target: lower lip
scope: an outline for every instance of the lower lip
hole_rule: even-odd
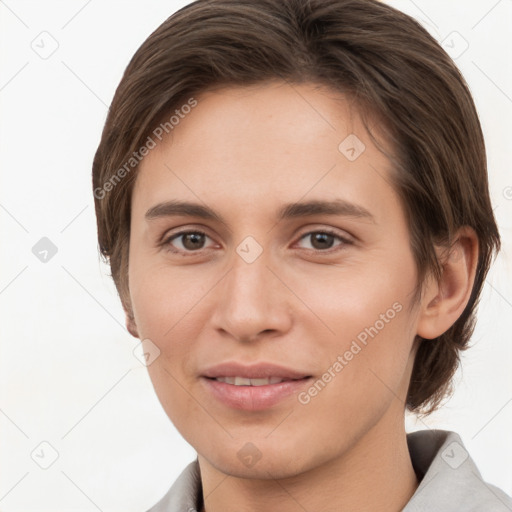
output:
[[[285,381],[280,383],[257,386],[238,386],[221,382],[213,379],[202,377],[201,379],[205,384],[208,390],[213,396],[226,405],[231,408],[251,411],[257,411],[266,409],[275,405],[292,394],[296,394],[308,383],[311,378],[306,378],[297,380]]]

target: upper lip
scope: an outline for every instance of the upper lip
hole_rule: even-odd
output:
[[[251,379],[277,377],[285,379],[300,379],[311,376],[306,372],[298,371],[290,368],[270,363],[266,363],[262,362],[248,365],[235,362],[226,362],[208,368],[202,372],[202,376],[210,378],[225,377],[242,377]]]

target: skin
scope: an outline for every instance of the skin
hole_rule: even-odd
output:
[[[411,303],[417,276],[404,212],[390,181],[391,165],[372,143],[355,110],[344,96],[313,84],[266,83],[260,86],[224,89],[197,96],[198,104],[142,161],[133,194],[129,264],[130,299],[135,320],[126,319],[132,335],[153,341],[161,355],[147,367],[161,404],[174,425],[198,453],[206,512],[382,510],[399,511],[408,503],[418,485],[407,447],[404,423],[405,399],[417,345],[415,334],[429,340],[447,330],[460,315],[469,298],[477,257],[477,239],[470,228],[460,229],[453,255],[444,256],[442,281],[427,280],[420,303]],[[318,380],[350,347],[353,340],[397,302],[403,307],[325,387],[305,405],[294,394],[263,412],[234,410],[212,398],[198,376],[204,368],[226,361],[273,362],[302,371]],[[341,199],[366,209],[372,217],[322,214],[279,220],[276,213],[283,205],[300,201]],[[146,212],[157,204],[172,200],[188,201],[212,208],[224,221],[181,214],[146,219]],[[352,162],[337,147],[350,134],[355,134],[367,148]],[[264,250],[254,262],[248,264],[235,250],[250,235]],[[252,467],[246,466],[237,454],[249,441],[262,456]],[[208,235],[195,246],[182,237],[169,238],[180,231],[201,231]],[[326,229],[336,233],[323,246],[316,241]]]

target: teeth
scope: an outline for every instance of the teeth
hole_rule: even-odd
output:
[[[235,377],[234,380],[234,385],[239,386],[243,385],[244,386],[252,385],[251,384],[251,380],[247,378],[239,377]]]
[[[238,386],[260,386],[279,383],[288,379],[281,378],[277,377],[263,378],[256,378],[252,379],[236,376],[238,377],[218,377],[214,380],[221,382]]]
[[[256,379],[249,379],[252,386],[256,386],[267,385],[270,383],[270,379],[266,378],[260,378]]]

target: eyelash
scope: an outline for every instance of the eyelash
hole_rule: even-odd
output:
[[[334,231],[329,229],[324,229],[320,230],[315,230],[304,233],[297,239],[300,241],[309,236],[316,234],[324,234],[331,235],[342,243],[324,250],[320,249],[305,249],[305,250],[323,254],[329,254],[343,250],[343,246],[351,245],[354,243],[350,240],[340,235]],[[172,241],[188,234],[194,234],[203,235],[211,239],[205,232],[198,230],[185,230],[173,234],[167,237],[162,241],[161,246],[170,252],[183,255],[184,256],[193,256],[205,249],[189,250],[183,250],[174,248],[171,244]]]

